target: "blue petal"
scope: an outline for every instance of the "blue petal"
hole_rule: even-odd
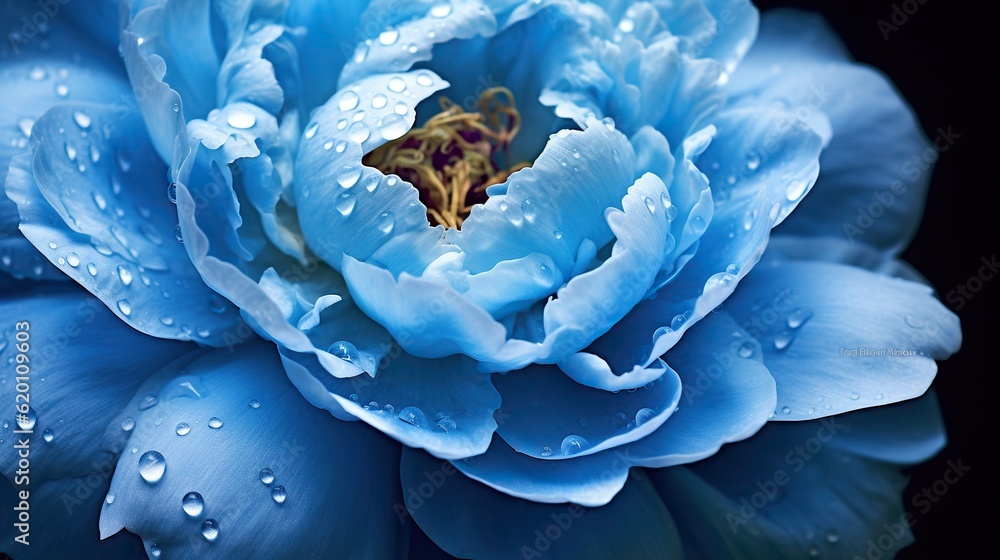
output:
[[[926,391],[937,370],[935,359],[943,359],[956,352],[962,341],[958,318],[934,298],[931,288],[907,280],[886,277],[860,269],[833,263],[774,261],[755,270],[726,304],[726,308],[762,346],[765,364],[776,380],[778,396],[776,420],[798,420],[815,418],[917,397]]]
[[[949,135],[950,130],[940,130],[935,150],[927,140],[910,107],[881,72],[852,62],[831,29],[818,18],[791,11],[781,11],[765,18],[758,43],[735,75],[729,87],[734,103],[772,101],[784,104],[802,120],[810,121],[818,114],[827,115],[832,129],[832,139],[821,156],[822,173],[813,192],[782,229],[782,233],[814,236],[842,236],[897,253],[909,243],[920,221],[933,162],[959,137]],[[873,220],[865,209],[877,206],[878,218]],[[798,53],[789,61],[786,53]]]
[[[438,457],[456,459],[480,454],[486,451],[497,424],[493,415],[501,400],[488,375],[477,372],[475,362],[461,356],[435,360],[424,360],[404,354],[397,347],[385,358],[375,379],[365,375],[342,379],[331,376],[310,356],[281,351],[286,371],[294,384],[313,405],[327,410],[339,418],[348,419],[357,418],[409,446],[423,448]]]
[[[508,495],[538,503],[573,503],[588,507],[598,507],[608,504],[625,485],[632,464],[628,457],[615,450],[575,458],[565,461],[542,460],[517,452],[501,438],[495,436],[489,448],[483,455],[452,462],[455,467],[468,477]],[[501,421],[507,417],[502,408],[497,414]]]
[[[662,297],[644,300],[585,351],[559,365],[577,378],[603,379],[607,385],[621,383],[639,386],[645,382],[640,375],[631,383],[629,371],[639,371],[653,363],[679,340],[685,330],[725,300],[760,258],[772,227],[786,217],[807,192],[818,173],[819,136],[784,112],[767,107],[729,109],[717,116],[718,135],[698,159],[699,168],[705,169],[715,197],[716,210],[694,256],[675,277],[658,292]],[[637,354],[645,354],[645,358],[637,359]]]
[[[768,420],[773,413],[776,400],[775,382],[762,362],[760,346],[726,313],[711,314],[693,327],[665,357],[680,376],[684,391],[678,407],[666,422],[651,434],[626,446],[624,452],[635,466],[664,467],[697,461],[716,453],[723,444],[746,439],[758,431]]]
[[[835,442],[843,435],[863,436],[868,423],[855,421],[852,414],[812,422],[770,424],[748,441],[725,447],[718,455],[691,466],[650,471],[661,497],[672,511],[685,511],[677,520],[686,550],[700,558],[804,558],[814,556],[844,558],[864,556],[873,541],[887,558],[913,541],[901,497],[906,481],[897,468],[845,450]]]
[[[907,263],[866,244],[837,237],[805,237],[785,235],[775,232],[762,259],[766,262],[775,260],[818,261],[834,262],[864,269],[886,276],[897,277],[925,284],[930,284],[920,273]]]
[[[880,461],[901,465],[914,465],[927,461],[943,449],[947,442],[945,427],[936,393],[932,389],[919,398],[893,405],[875,407],[854,412],[850,417],[855,430],[840,435],[832,444],[856,455]]]
[[[8,193],[20,207],[22,231],[57,267],[103,300],[108,307],[132,327],[154,336],[222,345],[226,332],[237,328],[242,323],[235,308],[224,303],[203,281],[189,260],[183,246],[175,240],[174,208],[167,197],[166,169],[153,151],[140,120],[134,112],[117,113],[112,107],[92,105],[63,105],[50,110],[33,128],[33,142],[37,142],[32,159],[19,155],[8,178]],[[184,301],[180,308],[173,302]]]
[[[86,476],[99,468],[104,476],[112,470],[114,455],[100,443],[106,427],[128,403],[141,383],[161,366],[195,347],[177,342],[160,340],[142,335],[121,322],[96,299],[73,284],[36,284],[15,298],[5,295],[0,300],[0,314],[11,321],[0,344],[0,362],[8,365],[12,375],[0,379],[0,398],[9,403],[2,418],[1,439],[8,443],[0,447],[0,467],[11,480],[17,467],[17,449],[12,445],[20,438],[31,438],[31,468],[32,496],[35,482]],[[16,420],[14,411],[19,380],[14,377],[14,363],[27,366],[24,376],[30,386],[30,407],[36,422],[27,435],[14,433],[22,427]],[[24,333],[27,351],[22,352],[14,333]]]
[[[500,436],[517,451],[535,458],[569,460],[639,440],[659,428],[673,412],[681,396],[681,380],[673,370],[667,370],[662,377],[638,390],[614,394],[609,392],[580,385],[551,366],[530,366],[522,370],[495,377],[494,382],[503,399],[503,422],[498,429]]]
[[[453,465],[436,461],[425,453],[406,448],[401,463],[401,477],[407,509],[417,523],[432,540],[451,555],[485,560],[542,557],[566,560],[597,558],[679,558],[681,551],[675,521],[659,499],[646,476],[636,471],[618,496],[606,507],[591,509],[571,504],[539,504],[505,495],[456,473]]]
[[[396,558],[403,530],[392,510],[401,498],[394,480],[399,446],[362,424],[341,422],[309,406],[281,375],[281,364],[272,346],[245,344],[235,356],[223,351],[208,352],[182,369],[166,369],[145,384],[119,419],[132,416],[137,423],[128,441],[120,443],[122,451],[109,494],[114,500],[103,507],[100,525],[102,537],[126,528],[141,535],[149,553],[155,545],[166,556],[274,557],[278,556]],[[140,467],[146,452],[158,452],[165,462],[165,470],[156,482],[147,482]],[[204,508],[193,516],[182,510],[183,498],[190,492],[199,492]],[[321,516],[338,529],[316,533],[313,522]],[[204,537],[207,520],[215,520],[219,531],[213,542]],[[262,481],[262,469],[273,472],[273,482]],[[330,509],[331,504],[364,505]],[[150,394],[157,396],[155,405],[148,407]],[[346,451],[364,449],[356,455]]]
[[[10,47],[0,71],[0,80],[5,86],[5,100],[0,109],[0,189],[5,184],[11,157],[30,151],[29,137],[34,122],[53,105],[68,101],[115,103],[120,111],[130,100],[128,83],[112,48],[105,52],[95,48],[90,38],[70,26],[80,13],[103,13],[106,4],[81,6],[76,3],[47,5],[54,15],[42,10],[39,4],[6,2],[0,10],[0,20],[20,23],[6,36]],[[17,230],[18,217],[15,205],[0,193],[0,270],[22,277],[61,279],[66,277],[46,261]],[[46,29],[40,30],[30,21],[37,13],[39,21],[45,19]]]
[[[362,156],[389,141],[403,136],[414,124],[416,104],[449,84],[428,72],[371,76],[345,89],[316,111],[307,127],[300,146],[295,168],[296,179],[295,192],[302,231],[311,249],[332,267],[339,270],[345,254],[365,261],[385,244],[396,238],[429,231],[425,207],[419,202],[416,189],[394,176],[386,177],[380,172],[362,165]],[[377,108],[372,105],[378,95],[385,97],[385,104]]]
[[[102,469],[81,477],[42,481],[33,480],[29,490],[19,489],[28,492],[28,520],[25,538],[27,546],[16,543],[14,538],[23,535],[14,525],[14,517],[0,529],[0,539],[19,560],[64,558],[69,550],[77,558],[133,559],[145,557],[141,539],[126,531],[105,540],[99,538],[98,521],[115,463],[109,461],[99,466]],[[0,501],[9,507],[18,507],[21,501],[13,485],[4,479],[0,481]]]

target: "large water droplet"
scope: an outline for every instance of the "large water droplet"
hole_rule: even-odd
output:
[[[623,413],[620,412],[615,414],[612,418],[611,422],[613,429],[621,429],[625,427],[629,423],[627,416]]]
[[[251,409],[255,409],[255,410],[260,408],[261,404],[258,400],[254,399],[251,399],[248,404]]]
[[[449,416],[442,416],[437,422],[433,430],[444,433],[448,433],[456,429],[457,425],[455,421]]]
[[[89,116],[82,112],[77,111],[73,113],[73,120],[81,129],[85,129],[89,128],[91,124],[91,120]]]
[[[791,343],[793,339],[793,334],[788,331],[783,331],[778,334],[774,340],[773,344],[775,349],[781,351],[785,350]]]
[[[643,408],[636,412],[635,419],[635,423],[636,427],[642,426],[643,424],[647,422],[655,416],[655,411],[649,408]]]
[[[339,101],[338,106],[341,111],[347,111],[355,109],[360,102],[360,97],[355,91],[347,91],[342,93]]]
[[[356,122],[351,127],[348,133],[349,139],[353,142],[360,144],[368,140],[371,135],[371,131],[368,125],[363,122]]]
[[[53,441],[54,437],[54,435],[51,429],[46,429],[43,433],[43,439],[45,442],[49,442]]]
[[[182,508],[185,514],[192,518],[196,518],[203,512],[204,506],[204,501],[201,495],[196,492],[189,492],[182,497]]]
[[[120,265],[119,265],[117,270],[120,279],[123,285],[128,286],[132,283],[133,279],[132,273],[127,269]]]
[[[337,341],[330,346],[328,350],[329,353],[343,360],[354,364],[358,364],[360,360],[360,355],[357,349],[352,343],[345,341]]]
[[[117,306],[121,313],[126,316],[130,316],[131,312],[131,308],[130,303],[127,299],[122,299],[117,302]]]
[[[272,469],[268,468],[262,468],[259,473],[259,477],[262,483],[268,486],[272,484],[275,478],[274,474]]]
[[[138,465],[140,476],[148,483],[154,484],[161,480],[164,474],[166,466],[165,459],[163,455],[157,451],[150,450],[142,454],[139,459]]]
[[[256,117],[251,113],[244,111],[237,110],[229,113],[227,117],[227,122],[230,127],[238,129],[249,129],[256,125]]]
[[[395,93],[400,93],[406,90],[407,86],[406,81],[402,78],[397,76],[390,79],[387,85],[389,90]]]
[[[403,136],[408,130],[408,125],[404,118],[397,114],[393,114],[386,117],[383,121],[380,130],[381,135],[387,140],[394,140]]]
[[[575,435],[570,435],[565,437],[561,444],[561,451],[562,455],[567,456],[575,455],[590,447],[589,442],[581,436]]]
[[[745,358],[749,358],[753,356],[755,351],[755,345],[750,341],[746,341],[739,346],[737,353],[740,357]]]
[[[213,429],[217,429],[222,428],[223,422],[220,418],[212,416],[208,422],[208,426]]]
[[[314,122],[307,127],[304,133],[306,139],[310,139],[314,137],[317,132],[319,128],[319,122]]]
[[[127,417],[121,421],[121,426],[122,430],[128,432],[135,428],[135,422],[131,417]]]
[[[399,31],[395,29],[390,28],[385,30],[379,34],[378,40],[380,44],[387,46],[394,44],[398,40],[399,36]]]
[[[791,202],[799,200],[805,193],[809,186],[807,182],[802,180],[798,180],[792,182],[788,187],[786,191],[786,198]]]
[[[362,173],[362,169],[360,166],[350,165],[344,165],[337,175],[337,181],[342,188],[348,189],[353,187],[357,183],[360,178]]]
[[[416,407],[409,406],[404,408],[399,412],[398,417],[401,420],[418,428],[426,427],[427,423],[426,417],[420,409]]]
[[[376,227],[385,234],[389,234],[393,230],[395,222],[395,217],[394,213],[390,211],[386,211],[381,213],[377,219]]]
[[[75,268],[79,266],[80,262],[81,262],[79,256],[75,252],[71,252],[66,255],[66,260],[69,265],[70,266]]]
[[[388,102],[388,98],[383,93],[378,93],[374,95],[371,102],[372,108],[377,109],[381,109],[385,107]]]
[[[272,498],[275,502],[279,504],[284,503],[287,497],[287,493],[285,487],[282,485],[275,485],[272,489]]]
[[[220,530],[218,522],[213,519],[206,519],[201,526],[201,532],[206,541],[213,542],[218,538]]]
[[[798,329],[807,321],[812,317],[812,313],[801,309],[796,309],[787,317],[787,326],[792,329]]]
[[[355,207],[358,198],[352,193],[342,193],[337,199],[335,206],[337,210],[342,216],[346,217],[350,215]]]
[[[430,15],[437,18],[444,18],[448,16],[452,13],[452,6],[450,2],[441,2],[436,4],[432,7],[430,11]]]

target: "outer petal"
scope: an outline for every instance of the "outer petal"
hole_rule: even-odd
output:
[[[491,384],[489,375],[477,372],[474,361],[462,356],[433,360],[414,358],[395,349],[382,362],[378,376],[373,379],[365,374],[345,380],[330,376],[313,358],[284,351],[282,357],[288,377],[313,405],[327,410],[341,419],[359,419],[409,446],[423,448],[438,457],[456,459],[480,454],[486,451],[497,424],[493,413],[500,405],[500,396]]]
[[[725,307],[762,345],[765,362],[778,384],[777,420],[798,420],[820,417],[912,398],[925,393],[937,370],[934,359],[943,359],[956,352],[962,341],[958,318],[933,297],[931,289],[920,284],[833,263],[772,261],[751,274]]]
[[[106,536],[126,528],[141,535],[151,556],[155,547],[166,555],[271,558],[278,556],[355,558],[396,558],[402,530],[393,513],[393,503],[399,499],[398,487],[393,481],[399,447],[361,423],[343,423],[307,405],[283,376],[276,352],[267,345],[244,345],[235,356],[221,350],[208,353],[180,370],[168,368],[145,384],[124,414],[136,419],[136,427],[125,446],[110,489],[101,517],[101,535]],[[141,467],[147,452],[156,451],[165,459],[165,471],[154,483],[145,481]],[[181,501],[190,492],[199,492],[204,506],[195,516],[184,512]],[[218,532],[214,539],[207,538],[206,522],[214,519]],[[327,521],[329,530],[315,531],[317,517]],[[273,480],[261,476],[261,469],[271,469]],[[329,507],[338,504],[361,504],[365,507]],[[156,404],[149,408],[149,394],[156,395]],[[344,452],[351,449],[364,449],[359,455]],[[189,433],[181,429],[180,422],[188,424]]]
[[[31,438],[30,478],[33,490],[35,484],[45,480],[80,478],[96,472],[105,477],[114,468],[114,450],[100,444],[105,428],[130,401],[139,385],[160,367],[178,356],[194,349],[195,346],[144,336],[121,322],[99,301],[72,284],[38,284],[20,293],[0,296],[0,313],[8,323],[0,340],[0,362],[9,367],[10,374],[0,379],[0,398],[4,398],[0,438],[8,443],[0,446],[0,466],[4,474],[13,479],[17,469],[17,438]],[[19,401],[13,363],[28,366],[25,375],[30,391],[30,417],[35,422],[27,434],[17,434],[16,430],[24,429],[32,420],[18,422],[14,406]],[[22,352],[15,337],[21,331],[26,336],[27,352]]]
[[[910,107],[881,72],[852,62],[832,30],[817,17],[791,11],[781,11],[765,16],[759,40],[729,85],[734,103],[772,101],[788,107],[801,119],[810,121],[821,112],[829,118],[833,137],[821,156],[822,172],[815,189],[782,229],[783,233],[813,236],[845,236],[897,254],[906,246],[916,230],[922,213],[932,164],[959,136],[949,130],[941,131],[934,148],[929,144]],[[872,205],[881,206],[879,218],[873,220],[865,210]],[[789,61],[785,54],[790,52],[798,53]]]
[[[95,48],[90,37],[71,26],[79,12],[99,13],[107,2],[95,7],[91,2],[83,9],[75,3],[47,5],[52,14],[42,10],[40,4],[29,2],[4,2],[0,10],[0,20],[11,23],[2,48],[3,64],[0,68],[0,82],[5,86],[4,101],[0,106],[0,191],[6,181],[7,171],[12,157],[29,151],[29,139],[33,124],[52,106],[67,101],[113,103],[120,112],[130,100],[128,83],[112,48],[105,51]],[[64,275],[53,267],[25,240],[17,229],[19,219],[15,205],[0,192],[0,269],[26,278],[65,279]],[[43,30],[32,24],[23,25],[22,17],[29,21],[38,13],[38,20],[47,22]],[[30,37],[22,33],[35,31]]]
[[[174,208],[167,197],[166,169],[158,160],[135,113],[116,114],[111,107],[89,105],[67,105],[54,108],[35,124],[33,139],[37,144],[30,162],[25,155],[19,157],[9,178],[8,193],[18,203],[22,218],[21,229],[53,264],[103,300],[120,318],[142,332],[155,336],[223,345],[225,332],[235,330],[242,323],[236,311],[206,286],[175,236]]]
[[[405,448],[401,465],[401,476],[407,509],[422,529],[449,554],[464,558],[499,559],[544,557],[570,560],[652,558],[678,558],[681,554],[679,539],[672,516],[663,506],[645,475],[636,472],[620,494],[606,507],[590,510],[576,505],[539,504],[507,496],[455,473],[454,467],[447,463],[439,463],[425,453]]]
[[[841,443],[842,438],[858,440],[873,436],[875,441],[883,441],[884,434],[871,433],[872,425],[852,414],[812,422],[771,424],[749,441],[725,447],[717,456],[691,466],[653,471],[651,475],[663,499],[673,511],[684,511],[686,515],[677,517],[686,552],[698,558],[802,558],[814,556],[840,558],[865,557],[873,541],[888,558],[913,541],[900,496],[907,482],[894,465],[887,465],[862,454],[857,455]],[[906,434],[897,434],[897,439],[909,439]],[[938,421],[933,414],[929,423]]]

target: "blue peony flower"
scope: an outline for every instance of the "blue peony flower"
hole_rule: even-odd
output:
[[[881,73],[853,62],[823,21],[786,10],[762,18],[747,0],[652,2],[549,0],[267,1],[128,0],[88,6],[44,0],[2,3],[3,22],[14,22],[0,57],[5,90],[0,158],[7,200],[0,200],[0,329],[1,397],[0,466],[7,477],[3,548],[17,557],[229,557],[412,558],[410,533],[424,532],[443,551],[462,558],[786,558],[863,555],[870,539],[893,527],[890,555],[912,541],[900,501],[902,468],[926,460],[945,444],[931,383],[937,368],[962,342],[959,325],[918,273],[897,258],[918,224],[928,180],[898,180],[903,163],[929,146],[906,103]],[[855,207],[893,192],[880,218],[857,227]]]

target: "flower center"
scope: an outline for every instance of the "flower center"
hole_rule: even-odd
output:
[[[514,172],[531,164],[521,163],[507,169],[500,169],[494,157],[505,152],[520,129],[521,119],[512,94],[508,89],[500,87],[484,91],[478,98],[478,111],[469,112],[443,96],[440,101],[441,111],[429,119],[422,127],[413,129],[405,135],[376,149],[363,158],[363,163],[387,174],[395,174],[414,185],[418,189],[421,202],[427,207],[428,220],[433,224],[459,229],[473,207],[487,200],[486,190],[490,185],[502,183]]]

